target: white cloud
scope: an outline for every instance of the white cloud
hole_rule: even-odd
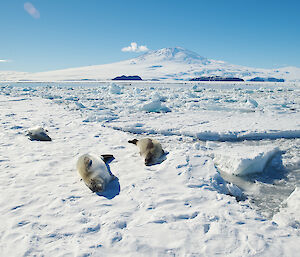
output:
[[[122,51],[125,52],[144,52],[150,50],[146,47],[148,46],[140,45],[142,46],[138,46],[136,42],[132,42],[130,45],[130,46],[122,48]]]
[[[29,2],[26,2],[24,5],[24,9],[27,13],[33,17],[33,18],[38,19],[40,18],[40,14],[39,11],[35,8],[33,4]]]
[[[9,61],[9,60],[0,59],[0,63],[10,62]]]

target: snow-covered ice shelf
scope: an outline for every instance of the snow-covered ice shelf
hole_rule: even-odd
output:
[[[210,85],[132,84],[55,84],[39,85],[23,84],[0,85],[0,176],[2,196],[0,200],[0,251],[3,256],[216,256],[296,256],[299,251],[299,175],[300,87],[294,84],[269,85],[249,84],[242,88],[237,84]],[[113,154],[115,158],[110,164],[111,171],[118,179],[119,192],[111,197],[94,194],[84,185],[76,171],[76,159],[87,151],[102,154]],[[146,136],[158,138],[168,154],[162,164],[146,167],[135,146],[128,144],[127,140]],[[46,127],[52,142],[29,141],[24,132],[34,126]],[[236,176],[236,181],[221,176],[222,168],[227,175],[245,173],[252,179],[240,181],[243,176]],[[262,171],[257,174],[248,174],[254,171]]]

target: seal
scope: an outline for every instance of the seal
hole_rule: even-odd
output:
[[[47,134],[48,131],[43,128],[39,126],[35,127],[33,127],[27,130],[26,136],[29,136],[29,139],[32,141],[36,140],[37,141],[52,141],[52,140]]]
[[[111,181],[116,178],[110,171],[107,165],[108,161],[114,158],[113,155],[103,155],[100,157],[94,154],[89,153],[83,155],[78,158],[76,166],[77,166],[77,170],[84,182],[87,186],[93,192],[103,192],[105,189],[107,184]]]
[[[145,162],[146,167],[147,166],[155,164],[165,153],[161,145],[157,140],[148,138],[144,138],[139,140],[135,139],[127,141],[138,146],[140,151],[140,155],[144,158]]]

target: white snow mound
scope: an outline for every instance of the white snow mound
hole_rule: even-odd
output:
[[[270,159],[279,151],[278,147],[270,146],[263,147],[251,146],[241,146],[233,148],[229,147],[227,149],[223,149],[223,152],[215,154],[214,161],[217,166],[221,171],[229,174],[234,175],[242,176],[255,173],[260,173],[264,171],[265,166]]]

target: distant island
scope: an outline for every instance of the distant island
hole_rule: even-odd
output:
[[[235,77],[229,77],[213,76],[202,76],[204,77],[199,77],[190,79],[190,81],[244,81],[243,79]]]
[[[119,76],[112,79],[113,80],[142,80],[142,79],[141,77],[136,75],[134,76],[129,76],[121,75],[123,76]]]
[[[279,79],[272,77],[265,78],[261,77],[257,77],[253,78],[247,81],[262,82],[283,82],[286,80],[282,79]]]
[[[95,81],[110,81],[115,82],[120,81],[127,82],[132,81],[136,82],[160,80],[161,81],[180,82],[178,81],[204,82],[209,81],[218,83],[224,81],[235,83],[242,83],[243,81],[251,83],[257,83],[300,82],[300,68],[294,67],[288,67],[273,69],[262,69],[246,67],[239,65],[234,65],[226,62],[209,59],[191,51],[178,47],[173,48],[165,48],[157,50],[151,50],[142,55],[135,58],[119,62],[58,70],[32,73],[11,71],[0,71],[0,81],[17,81],[21,80],[34,81],[74,81],[82,80],[82,82]]]

